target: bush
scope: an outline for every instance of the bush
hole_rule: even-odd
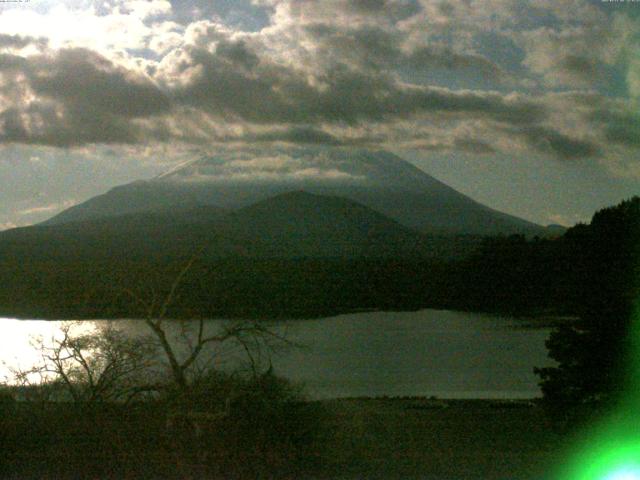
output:
[[[240,479],[245,478],[297,478],[304,472],[317,465],[314,445],[324,419],[324,414],[318,403],[306,401],[298,387],[277,376],[271,371],[251,378],[214,373],[194,385],[187,394],[177,395],[170,399],[169,413],[170,435],[169,441],[174,443],[179,456],[176,460],[178,467],[178,475],[195,475],[204,478]]]

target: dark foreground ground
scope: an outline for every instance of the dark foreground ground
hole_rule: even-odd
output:
[[[307,450],[310,460],[300,469],[280,469],[282,475],[260,469],[244,470],[247,478],[371,479],[414,479],[455,480],[474,479],[535,480],[551,478],[548,473],[554,463],[561,459],[563,437],[553,432],[542,408],[531,402],[467,400],[446,401],[420,399],[344,399],[319,402],[324,418],[322,428]],[[54,479],[151,478],[208,478],[191,465],[195,460],[176,454],[176,443],[162,433],[165,423],[161,414],[148,407],[126,413],[120,410],[97,414],[91,423],[79,422],[72,406],[47,413],[29,412],[24,405],[0,418],[3,431],[0,470],[3,479],[49,478]],[[223,468],[214,478],[229,478]],[[249,456],[238,457],[237,462],[250,462]]]
[[[529,402],[516,401],[512,402],[473,400],[382,399],[360,400],[329,401],[335,414],[333,433],[323,443],[326,449],[323,455],[328,478],[405,479],[431,479],[436,480],[481,479],[528,480],[547,478],[553,464],[561,459],[562,436],[554,433],[541,407]]]

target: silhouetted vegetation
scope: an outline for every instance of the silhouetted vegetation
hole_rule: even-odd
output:
[[[576,254],[571,236],[568,234],[554,239],[528,239],[519,235],[489,238],[485,239],[480,249],[468,259],[456,265],[448,274],[452,276],[451,295],[448,307],[474,311],[497,312],[518,315],[563,314],[574,315],[580,302],[580,295],[577,287],[582,280],[580,271],[582,267]]]
[[[550,357],[558,362],[558,367],[537,369],[547,406],[559,421],[568,425],[576,425],[620,399],[625,387],[633,387],[638,380],[629,377],[638,373],[633,362],[631,347],[634,341],[631,330],[634,310],[640,294],[640,198],[636,197],[614,207],[603,209],[594,215],[590,225],[579,225],[566,233],[565,239],[571,246],[571,255],[578,280],[575,287],[580,300],[574,308],[580,320],[572,325],[566,325],[553,332],[547,343]]]
[[[432,306],[445,306],[451,304],[452,266],[444,262],[422,259],[254,259],[232,257],[215,261],[204,259],[197,261],[181,285],[176,298],[167,313],[167,318],[291,318],[327,316],[362,309],[410,310]],[[133,261],[124,256],[108,261],[95,261],[79,258],[67,261],[27,261],[22,264],[6,262],[7,268],[0,270],[0,316],[11,317],[58,319],[117,318],[145,318],[135,300],[123,292],[123,286],[143,295],[154,288],[161,298],[187,258],[181,257],[156,261]]]
[[[245,382],[246,391],[239,387],[237,401],[231,407],[231,418],[218,429],[211,429],[197,442],[167,429],[167,419],[173,405],[169,400],[137,402],[127,406],[112,403],[87,405],[59,402],[41,405],[28,402],[17,402],[10,415],[0,415],[0,478],[20,480],[43,479],[81,480],[88,479],[262,479],[339,478],[350,479],[463,478],[540,480],[558,456],[559,437],[550,430],[541,408],[525,405],[513,409],[492,401],[433,401],[426,399],[348,399],[317,402],[299,402],[296,394],[279,393],[278,379],[266,378],[260,388]],[[207,402],[199,408],[216,410],[217,406]],[[268,401],[269,408],[263,409],[263,401]],[[237,385],[233,379],[220,380]]]
[[[301,395],[284,380],[267,373],[252,379],[225,379],[232,387],[234,394],[228,414],[221,416],[214,391],[199,390],[213,396],[197,404],[183,397],[179,401],[161,398],[127,404],[108,402],[97,403],[61,402],[38,403],[21,401],[0,404],[0,447],[2,451],[0,477],[20,479],[37,478],[73,479],[98,478],[225,478],[297,478],[311,468],[319,468],[313,449],[324,418],[320,404],[305,401]]]
[[[154,345],[146,338],[137,338],[127,335],[110,324],[106,324],[97,332],[74,333],[73,326],[80,327],[80,322],[64,324],[60,329],[58,338],[46,339],[40,338],[32,339],[40,357],[40,361],[26,369],[13,369],[15,383],[24,387],[31,387],[31,395],[38,395],[41,399],[74,401],[88,404],[113,401],[127,402],[135,397],[144,378],[149,376],[155,350]]]
[[[547,343],[550,358],[559,363],[557,367],[537,369],[547,407],[559,424],[576,425],[618,400],[624,387],[629,382],[627,364],[632,338],[630,331],[634,306],[640,292],[640,197],[636,197],[595,213],[589,225],[579,224],[568,230],[559,238],[526,240],[522,235],[486,239],[479,250],[467,260],[459,262],[443,274],[452,284],[439,292],[448,308],[530,315],[542,314],[567,315],[577,319],[555,329]]]
[[[152,325],[158,332],[154,338],[127,336],[111,324],[97,331],[76,331],[68,324],[63,326],[59,336],[36,345],[43,362],[28,370],[16,372],[16,384],[3,390],[0,396],[0,446],[3,456],[0,471],[0,478],[295,478],[315,465],[312,447],[323,423],[323,413],[318,404],[307,402],[301,390],[257,363],[254,349],[261,347],[265,326],[256,331],[246,323],[233,323],[215,334],[197,328],[194,336],[168,336],[160,317]],[[212,338],[219,343],[237,339],[250,358],[251,368],[228,373],[217,370],[214,362],[197,362],[202,348]]]

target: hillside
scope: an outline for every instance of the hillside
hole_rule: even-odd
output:
[[[58,224],[41,225],[0,232],[0,315],[36,318],[88,318],[137,317],[146,314],[131,294],[147,299],[151,291],[156,298],[162,298],[184,265],[196,254],[196,261],[181,285],[179,298],[171,311],[174,316],[317,316],[364,308],[415,308],[422,292],[435,281],[443,278],[441,264],[468,256],[479,244],[478,237],[426,235],[412,230],[365,206],[344,198],[325,196],[296,191],[278,195],[230,212],[207,206],[160,210]]]
[[[456,237],[420,234],[359,203],[347,199],[295,191],[277,195],[243,208],[228,212],[213,206],[186,207],[128,214],[67,223],[38,225],[0,232],[0,258],[42,260],[71,259],[92,262],[107,258],[132,259],[179,258],[198,249],[204,248],[203,256],[217,259],[237,256],[252,258],[437,258],[444,259],[462,257],[478,242],[474,237]]]

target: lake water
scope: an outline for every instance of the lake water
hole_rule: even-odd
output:
[[[291,321],[273,327],[304,348],[293,348],[270,356],[276,373],[303,384],[312,398],[329,398],[355,396],[396,396],[433,395],[443,398],[532,398],[540,395],[533,367],[550,365],[544,343],[549,334],[549,328],[533,328],[517,319],[448,311],[424,310],[415,312],[364,312],[319,319]],[[60,322],[0,319],[0,379],[8,375],[8,365],[19,365],[26,367],[38,359],[37,353],[29,344],[29,337],[40,335],[46,340],[56,335]],[[116,325],[131,332],[145,332],[146,327],[141,321],[118,320]],[[216,361],[234,362],[237,352],[217,352]],[[80,328],[90,330],[102,322],[84,322]],[[208,321],[209,328],[219,328],[220,321]]]

